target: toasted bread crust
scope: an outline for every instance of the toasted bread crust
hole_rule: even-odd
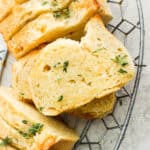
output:
[[[50,12],[54,10],[57,11],[55,10],[63,9],[67,5],[69,4],[71,0],[67,0],[63,1],[63,5],[60,7],[57,6],[56,9],[50,2],[44,5],[41,4],[43,3],[39,0],[32,0],[20,5],[16,5],[16,7],[14,7],[12,13],[1,23],[0,24],[0,33],[2,33],[4,38],[6,41],[10,40],[13,36],[14,35],[27,23],[33,20],[41,14],[48,12]]]
[[[55,18],[52,13],[43,14],[33,21],[29,23],[12,38],[12,40],[8,41],[8,45],[9,49],[13,54],[14,56],[18,58],[23,56],[30,51],[41,44],[46,42],[50,42],[54,40],[59,37],[63,36],[70,32],[78,30],[78,28],[82,25],[86,23],[88,19],[96,13],[99,7],[95,0],[80,0],[77,2],[72,2],[70,6],[69,5],[70,17],[67,19],[59,18]],[[78,9],[78,13],[75,14],[74,12],[77,11]],[[67,20],[67,25],[66,23]]]
[[[47,118],[43,116],[38,112],[31,106],[24,103],[15,99],[17,98],[13,90],[9,88],[0,87],[0,100],[1,98],[0,104],[2,107],[1,111],[0,109],[0,127],[5,130],[4,131],[0,133],[0,138],[4,138],[7,136],[11,138],[12,140],[11,144],[20,149],[33,150],[47,150],[56,144],[60,148],[58,143],[65,140],[71,145],[73,146],[74,143],[78,140],[78,136],[70,129],[69,129],[64,125],[59,122],[56,121],[51,118]],[[28,138],[25,138],[21,133],[27,132],[29,128],[35,124],[39,123],[42,125],[41,131]],[[23,119],[27,121],[27,123],[22,123]],[[65,150],[63,147],[60,149]],[[63,144],[67,147],[64,142]],[[2,116],[3,119],[1,119]]]

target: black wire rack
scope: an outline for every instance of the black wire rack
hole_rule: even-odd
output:
[[[75,117],[65,116],[64,121],[71,127],[75,129],[80,135],[80,140],[75,144],[74,150],[118,150],[120,147],[125,135],[131,116],[133,108],[135,103],[140,81],[141,76],[142,68],[147,66],[143,64],[144,50],[144,22],[142,8],[140,0],[109,0],[110,6],[111,6],[114,17],[113,21],[108,25],[108,29],[117,37],[121,40],[128,49],[134,59],[135,66],[136,72],[135,80],[126,86],[116,93],[117,102],[115,107],[113,113],[103,119],[99,120],[88,121],[83,119],[80,119]]]
[[[108,0],[112,10],[114,18],[112,22],[108,25],[108,29],[120,40],[121,40],[128,49],[134,60],[136,72],[135,80],[126,86],[116,93],[117,101],[113,112],[108,116],[102,119],[95,120],[91,121],[86,120],[77,118],[72,116],[71,117],[68,115],[64,117],[64,120],[70,127],[75,129],[80,135],[80,140],[75,144],[74,150],[118,150],[120,147],[125,135],[131,116],[133,108],[135,103],[140,81],[141,76],[142,68],[147,66],[143,64],[144,50],[144,22],[142,8],[140,0]],[[0,84],[10,86],[8,84],[11,79],[9,71],[11,65],[14,60],[11,56],[8,56],[5,67]],[[5,43],[0,36],[0,42],[3,43],[0,48],[1,50],[5,49],[2,54],[0,52],[0,60],[4,61],[7,52]]]

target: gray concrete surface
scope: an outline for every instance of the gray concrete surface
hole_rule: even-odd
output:
[[[150,1],[146,0],[142,0],[143,9],[145,24],[145,52],[144,63],[148,66],[145,68],[143,68],[142,77],[140,85],[139,91],[135,105],[131,119],[125,138],[122,145],[121,146],[120,150],[150,150]]]

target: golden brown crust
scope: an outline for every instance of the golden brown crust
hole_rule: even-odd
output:
[[[17,58],[21,57],[36,47],[43,43],[52,41],[59,37],[63,36],[70,32],[78,30],[78,28],[88,20],[93,14],[97,12],[98,8],[98,5],[95,0],[79,0],[77,3],[73,1],[69,7],[70,11],[70,16],[67,20],[67,25],[66,23],[66,19],[60,18],[55,18],[52,13],[43,14],[33,21],[29,23],[12,38],[12,40],[8,41],[8,45],[9,49],[13,54]],[[73,13],[77,11],[78,9],[78,13]],[[83,12],[79,14],[78,15],[79,12]]]
[[[55,9],[57,10],[50,2],[44,5],[42,5],[42,1],[38,0],[32,0],[20,5],[16,5],[13,9],[12,13],[1,23],[0,24],[0,33],[2,33],[6,41],[10,40],[13,36],[14,35],[27,23],[33,20],[40,15],[44,13],[53,11],[53,9]],[[64,2],[63,0],[63,5],[61,6],[62,8],[59,7],[58,9],[61,9],[67,5],[70,1],[71,0],[65,0]]]
[[[0,137],[5,138],[6,136],[11,137],[12,141],[12,145],[20,149],[33,150],[48,150],[48,146],[49,148],[53,146],[58,143],[57,142],[66,140],[69,143],[73,145],[78,139],[78,137],[74,132],[73,130],[69,129],[64,125],[59,122],[54,120],[51,118],[47,118],[42,115],[33,108],[33,107],[22,102],[17,100],[15,94],[12,89],[0,87],[0,100],[1,98],[0,104],[2,109],[0,111],[0,126],[3,130],[3,132],[0,132]],[[28,138],[26,138],[20,133],[23,132],[27,132],[30,127],[34,124],[36,124],[39,123],[43,126],[39,133],[37,133]],[[28,121],[25,125],[22,121],[24,120]],[[62,150],[66,150],[63,147],[62,148]],[[1,119],[1,117],[3,118],[5,119]],[[64,146],[68,147],[67,145]]]

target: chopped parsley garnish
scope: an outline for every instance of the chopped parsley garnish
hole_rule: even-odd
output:
[[[55,68],[59,66],[60,65],[62,64],[59,62],[57,63],[53,66]]]
[[[56,18],[60,18],[61,16],[61,12],[59,11],[55,11],[54,13],[53,11],[53,16]]]
[[[104,49],[105,48],[101,48],[99,49],[98,49],[92,52],[92,53],[96,53]]]
[[[3,141],[0,143],[0,146],[8,146],[6,145],[11,144],[12,140],[11,138],[7,137],[1,140]]]
[[[30,127],[28,131],[29,135],[32,135],[30,136],[35,135],[37,134],[35,133],[39,133],[42,129],[44,125],[40,123],[35,123],[37,124],[34,124]]]
[[[20,93],[21,96],[24,96],[24,93]]]
[[[24,138],[28,138],[27,139],[36,135],[36,133],[40,133],[44,125],[40,123],[36,123],[34,124],[29,128],[27,132],[19,131],[19,132]]]
[[[62,95],[58,97],[58,102],[62,101],[63,99],[63,95]]]
[[[49,2],[47,1],[43,1],[42,4],[43,6],[49,4]]]
[[[126,61],[127,55],[121,56],[119,55],[117,56],[113,59],[112,60],[116,63],[122,65],[120,66],[125,66],[129,63]]]
[[[22,123],[27,124],[28,124],[28,121],[26,120],[22,120]]]
[[[63,71],[66,72],[67,72],[68,67],[69,65],[69,61],[65,61],[63,65]]]
[[[42,112],[44,108],[45,107],[39,107],[39,111]]]
[[[63,16],[65,18],[69,18],[70,17],[70,13],[69,8],[66,8],[58,11],[54,11],[53,14],[53,15],[55,18],[59,18]]]
[[[118,70],[119,73],[126,74],[127,72],[127,71],[121,68],[121,69]]]

